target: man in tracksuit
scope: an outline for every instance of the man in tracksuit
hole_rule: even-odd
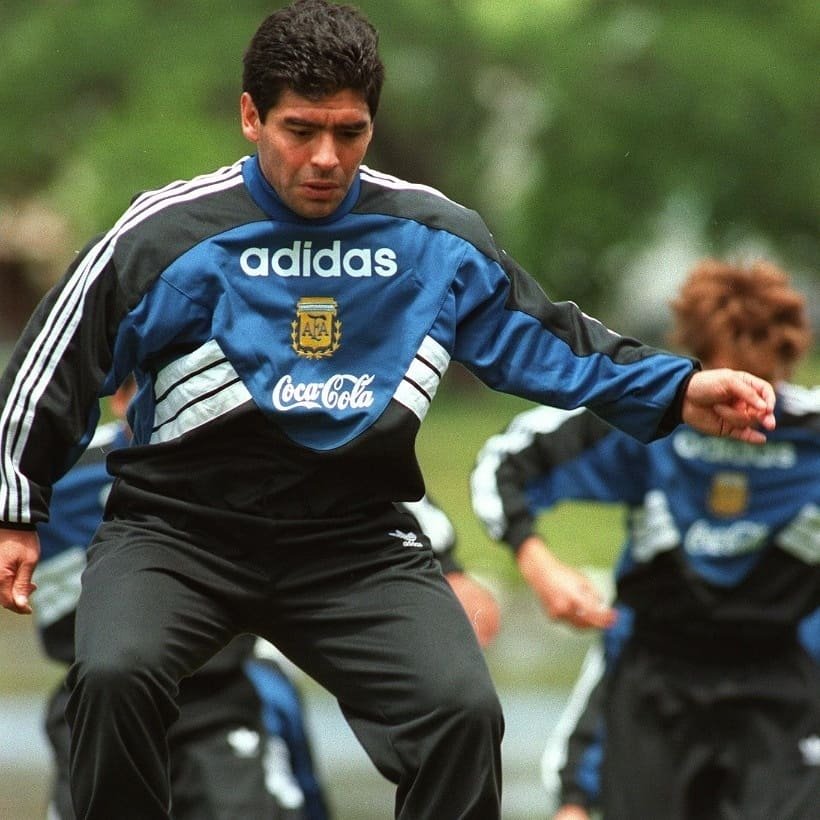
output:
[[[536,526],[537,513],[567,499],[624,504],[628,536],[616,570],[618,618],[605,634],[606,672],[603,687],[592,692],[593,704],[570,742],[570,763],[563,773],[566,801],[579,800],[574,811],[566,805],[561,820],[579,815],[586,795],[600,785],[600,802],[607,820],[659,817],[669,820],[802,820],[814,815],[820,790],[820,667],[806,649],[817,645],[820,622],[812,614],[820,605],[820,393],[786,382],[812,341],[804,297],[792,288],[785,273],[763,260],[747,266],[705,259],[695,266],[674,300],[673,340],[709,367],[741,366],[778,384],[778,426],[762,447],[705,436],[686,425],[646,447],[587,411],[538,408],[519,414],[504,432],[489,439],[478,456],[471,480],[473,507],[493,537],[509,543],[548,611],[556,609],[555,564]]]
[[[250,635],[239,636],[181,684],[178,696],[179,717],[168,731],[173,820],[234,820],[239,817],[266,820],[327,820],[328,804],[314,765],[312,745],[304,722],[302,699],[276,649]],[[123,419],[134,389],[131,378],[109,400],[114,420],[98,426],[82,458],[53,486],[49,522],[39,528],[41,555],[34,577],[37,589],[32,598],[35,619],[44,653],[55,662],[70,664],[74,658],[74,623],[87,547],[101,519],[112,480],[105,467],[107,453],[130,444],[130,431]],[[446,513],[427,497],[400,505],[413,515],[471,620],[482,646],[494,639],[499,625],[499,606],[491,594],[467,574],[455,555],[456,533]],[[63,680],[53,690],[46,707],[45,728],[52,752],[54,774],[48,813],[49,820],[73,820],[68,771],[70,737],[64,714],[68,694]]]
[[[276,648],[249,635],[239,636],[181,684],[178,696],[179,716],[168,732],[173,820],[234,820],[238,817],[266,820],[327,820],[328,804],[314,765],[312,745],[304,721],[302,699]],[[33,611],[43,652],[52,660],[66,664],[73,663],[75,614],[87,548],[101,519],[112,479],[105,467],[107,453],[130,444],[131,435],[124,417],[135,386],[131,378],[110,397],[109,406],[115,420],[99,425],[81,459],[53,486],[49,522],[39,528],[41,555],[34,577]],[[414,516],[472,622],[482,646],[494,638],[499,624],[498,605],[490,593],[467,574],[455,555],[456,533],[447,515],[427,497],[401,505]],[[49,820],[74,820],[69,787],[69,732],[64,713],[68,693],[63,680],[55,688],[47,702],[45,727],[52,753],[54,774],[48,813]]]
[[[375,29],[353,9],[317,0],[301,0],[264,20],[244,56],[241,128],[258,153],[214,172],[140,195],[107,234],[89,244],[34,314],[0,383],[0,604],[27,613],[31,571],[38,557],[36,525],[47,517],[48,488],[82,451],[99,400],[133,370],[140,386],[130,414],[135,444],[108,459],[116,480],[84,574],[67,716],[72,727],[71,776],[74,805],[80,818],[168,818],[166,730],[175,717],[177,683],[240,632],[259,633],[332,693],[375,766],[396,785],[396,815],[403,818],[496,818],[500,812],[502,715],[496,692],[469,622],[410,516],[392,503],[421,498],[425,488],[414,454],[415,436],[451,358],[463,363],[491,387],[559,406],[589,405],[618,427],[646,440],[668,433],[684,418],[707,432],[760,442],[773,424],[774,393],[766,382],[736,371],[700,372],[694,361],[651,349],[610,331],[569,303],[555,303],[499,248],[479,216],[431,189],[402,181],[361,165],[371,138],[383,76]]]

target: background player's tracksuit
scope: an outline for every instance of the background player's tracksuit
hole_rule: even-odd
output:
[[[777,428],[762,447],[708,437],[682,426],[665,439],[644,447],[585,410],[570,412],[541,408],[518,415],[505,432],[487,441],[471,478],[474,506],[492,534],[516,547],[534,530],[535,515],[566,498],[622,503],[627,506],[627,541],[617,567],[617,601],[629,609],[612,640],[603,708],[606,726],[602,800],[607,820],[638,817],[699,818],[739,816],[745,819],[808,818],[820,790],[820,671],[798,640],[798,625],[820,605],[820,404],[817,391],[782,384],[778,389]],[[802,629],[817,628],[817,620],[804,622]]]
[[[607,686],[607,665],[612,666],[616,661],[624,640],[628,638],[632,612],[623,606],[618,606],[619,614],[618,626],[606,631],[603,653],[597,645],[590,649],[577,682],[568,700],[567,709],[560,717],[547,742],[542,760],[542,775],[551,803],[555,805],[570,804],[582,805],[592,812],[601,808],[601,769],[605,747],[605,716],[604,711]],[[820,608],[800,622],[798,637],[801,644],[816,662],[820,666]]]

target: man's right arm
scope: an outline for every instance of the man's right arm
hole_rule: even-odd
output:
[[[17,343],[0,381],[0,527],[31,527],[47,519],[51,486],[83,452],[89,432],[96,426],[100,391],[110,367],[117,322],[113,313],[121,310],[117,279],[109,260],[99,243],[92,243],[78,255],[62,279],[42,299]]]
[[[0,605],[9,610],[21,614],[32,614],[29,598],[35,587],[31,580],[40,552],[39,541],[36,531],[32,529],[12,529],[2,528],[0,532]]]

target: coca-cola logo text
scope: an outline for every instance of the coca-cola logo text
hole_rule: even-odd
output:
[[[372,374],[364,374],[356,376],[351,374],[335,374],[323,382],[310,382],[304,383],[294,382],[292,376],[288,375],[281,377],[274,387],[272,394],[273,405],[277,410],[288,411],[297,408],[322,408],[334,410],[354,410],[370,407],[374,401],[373,392],[368,388],[376,377]]]

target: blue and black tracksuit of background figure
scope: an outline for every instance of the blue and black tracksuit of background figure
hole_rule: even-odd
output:
[[[245,635],[234,640],[192,676],[182,681],[178,697],[180,715],[169,731],[174,820],[210,818],[222,820],[249,817],[271,820],[324,820],[328,817],[324,797],[314,769],[312,751],[304,723],[300,695],[289,677],[268,653],[255,653],[256,638]],[[112,480],[105,466],[107,453],[130,444],[127,424],[114,422],[99,425],[81,459],[53,486],[49,521],[38,528],[42,556],[35,572],[34,613],[44,651],[52,659],[69,665],[74,660],[74,621],[88,545],[101,519]],[[49,817],[70,820],[74,818],[68,782],[69,733],[64,714],[68,691],[61,681],[48,702],[45,727],[52,749],[55,772]]]
[[[606,691],[594,694],[606,722],[602,804],[606,818],[803,818],[811,816],[820,788],[820,667],[804,648],[818,645],[820,622],[813,613],[820,604],[820,393],[783,384],[778,388],[777,427],[762,447],[704,436],[685,426],[645,447],[583,410],[570,412],[541,408],[519,414],[504,433],[490,439],[480,453],[471,480],[474,507],[492,535],[516,547],[535,531],[535,516],[565,498],[625,503],[627,540],[617,568],[616,586],[621,618],[608,641]],[[582,768],[564,772],[566,799],[580,799],[595,787],[594,778],[573,790],[571,781],[590,772]],[[598,752],[590,747],[590,763]]]
[[[415,437],[451,359],[461,362],[491,387],[561,407],[588,405],[629,433],[649,441],[678,424],[683,388],[695,365],[613,333],[569,303],[553,303],[495,242],[478,215],[432,190],[362,167],[337,211],[325,219],[304,220],[284,206],[251,157],[209,174],[140,195],[108,233],[88,245],[38,309],[17,346],[0,385],[0,522],[31,527],[47,515],[48,488],[82,451],[99,399],[134,371],[139,387],[130,418],[135,444],[108,459],[116,481],[86,571],[78,616],[78,653],[68,714],[78,731],[72,753],[74,799],[91,816],[110,816],[107,785],[116,771],[118,806],[125,790],[141,820],[168,815],[162,736],[172,717],[175,682],[239,631],[261,634],[337,696],[358,738],[382,774],[398,784],[396,812],[401,817],[495,816],[499,810],[502,719],[493,684],[469,624],[423,539],[406,537],[415,524],[391,502],[420,499],[425,487],[414,453]],[[115,703],[97,690],[112,668],[120,671]],[[137,615],[150,622],[137,636],[113,628]],[[126,749],[135,730],[152,740],[137,759]],[[138,654],[157,674],[129,667]]]
[[[619,617],[616,625],[605,633],[604,666],[595,668],[603,673],[596,676],[595,681],[579,679],[572,694],[582,685],[584,693],[583,708],[573,714],[575,724],[568,736],[551,738],[550,743],[557,741],[563,744],[560,757],[561,763],[557,773],[557,789],[553,797],[555,804],[579,804],[592,811],[601,809],[601,769],[605,747],[605,720],[604,711],[607,679],[619,656],[624,642],[628,638],[631,629],[632,613],[628,607],[618,605]],[[820,608],[801,621],[798,630],[798,640],[819,666],[820,664]],[[820,754],[812,757],[811,748],[820,749],[820,745],[811,739],[804,745],[810,760],[820,760]]]

